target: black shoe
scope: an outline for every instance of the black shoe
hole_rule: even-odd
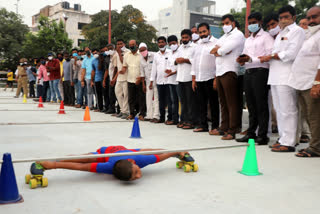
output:
[[[238,142],[244,142],[248,143],[249,139],[254,139],[256,138],[248,135],[246,135],[243,137],[235,140]]]
[[[30,166],[30,171],[32,175],[43,175],[44,169],[42,165],[37,163],[32,163],[31,168]]]
[[[257,143],[259,145],[268,145],[269,141],[269,138],[267,137],[258,137],[255,139],[255,143]]]
[[[112,114],[116,113],[115,109],[109,109],[104,113],[108,114]]]

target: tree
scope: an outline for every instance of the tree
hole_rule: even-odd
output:
[[[154,42],[156,39],[156,29],[152,26],[147,23],[141,11],[135,8],[131,5],[124,6],[122,10],[119,14],[116,10],[111,11],[112,21],[112,43],[115,43],[117,39],[121,38],[128,42],[131,39],[135,39],[138,43],[145,42],[148,46],[150,50],[157,48]],[[87,41],[83,44],[93,48],[98,48],[102,47],[106,45],[108,41],[108,28],[107,24],[109,21],[109,11],[100,11],[100,12],[92,16],[92,22],[83,28],[82,33],[85,37]]]
[[[65,31],[65,26],[61,19],[59,23],[55,21],[50,21],[48,17],[40,16],[38,27],[39,31],[35,34],[30,32],[26,35],[26,39],[23,45],[23,52],[26,58],[31,58],[45,56],[50,52],[57,53],[63,51],[69,51],[72,47],[72,40],[68,39],[68,35]]]
[[[297,14],[297,21],[300,21],[300,19],[306,16],[306,11],[317,3],[320,0],[296,0],[292,1],[288,0],[253,0],[251,6],[251,11],[254,12],[258,12],[262,13],[262,16],[265,17],[270,14],[272,13],[276,13],[277,14],[280,8],[293,2],[295,3],[295,7]],[[243,9],[239,12],[238,12],[231,8],[231,12],[239,23],[242,31],[244,32],[245,26],[246,8],[241,8]]]
[[[23,42],[28,31],[28,27],[22,23],[21,17],[16,14],[12,12],[8,12],[4,7],[0,11],[0,70],[9,68],[14,70],[21,56],[21,46]]]

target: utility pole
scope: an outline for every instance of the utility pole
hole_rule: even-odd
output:
[[[18,11],[19,7],[19,1],[21,0],[15,0],[18,2],[15,4],[16,8],[16,13],[18,16],[19,13],[19,9]]]
[[[111,41],[111,0],[109,0],[109,24],[108,28],[109,26],[108,38],[108,42],[110,45]]]

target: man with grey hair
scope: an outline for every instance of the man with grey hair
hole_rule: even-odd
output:
[[[297,90],[298,100],[302,107],[302,112],[305,112],[307,116],[307,122],[309,123],[311,132],[311,139],[309,147],[300,151],[295,155],[298,157],[320,157],[320,110],[319,112],[320,106],[320,6],[315,6],[308,10],[307,15],[309,28],[305,40],[292,65],[292,71],[289,77],[289,85]]]

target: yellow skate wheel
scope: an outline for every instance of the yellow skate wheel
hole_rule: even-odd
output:
[[[31,179],[29,183],[30,188],[33,189],[37,187],[37,180],[35,179]]]
[[[179,170],[180,169],[183,167],[183,162],[179,161],[177,163],[176,161],[176,166]]]
[[[48,178],[42,178],[42,187],[47,187],[48,185]]]
[[[196,164],[194,164],[193,167],[193,172],[197,172],[199,170],[199,166]]]
[[[185,165],[183,166],[184,172],[190,172],[191,170],[191,166],[189,165]]]
[[[29,174],[28,173],[25,177],[25,183],[28,184],[29,184],[29,183],[31,179],[31,175]]]

